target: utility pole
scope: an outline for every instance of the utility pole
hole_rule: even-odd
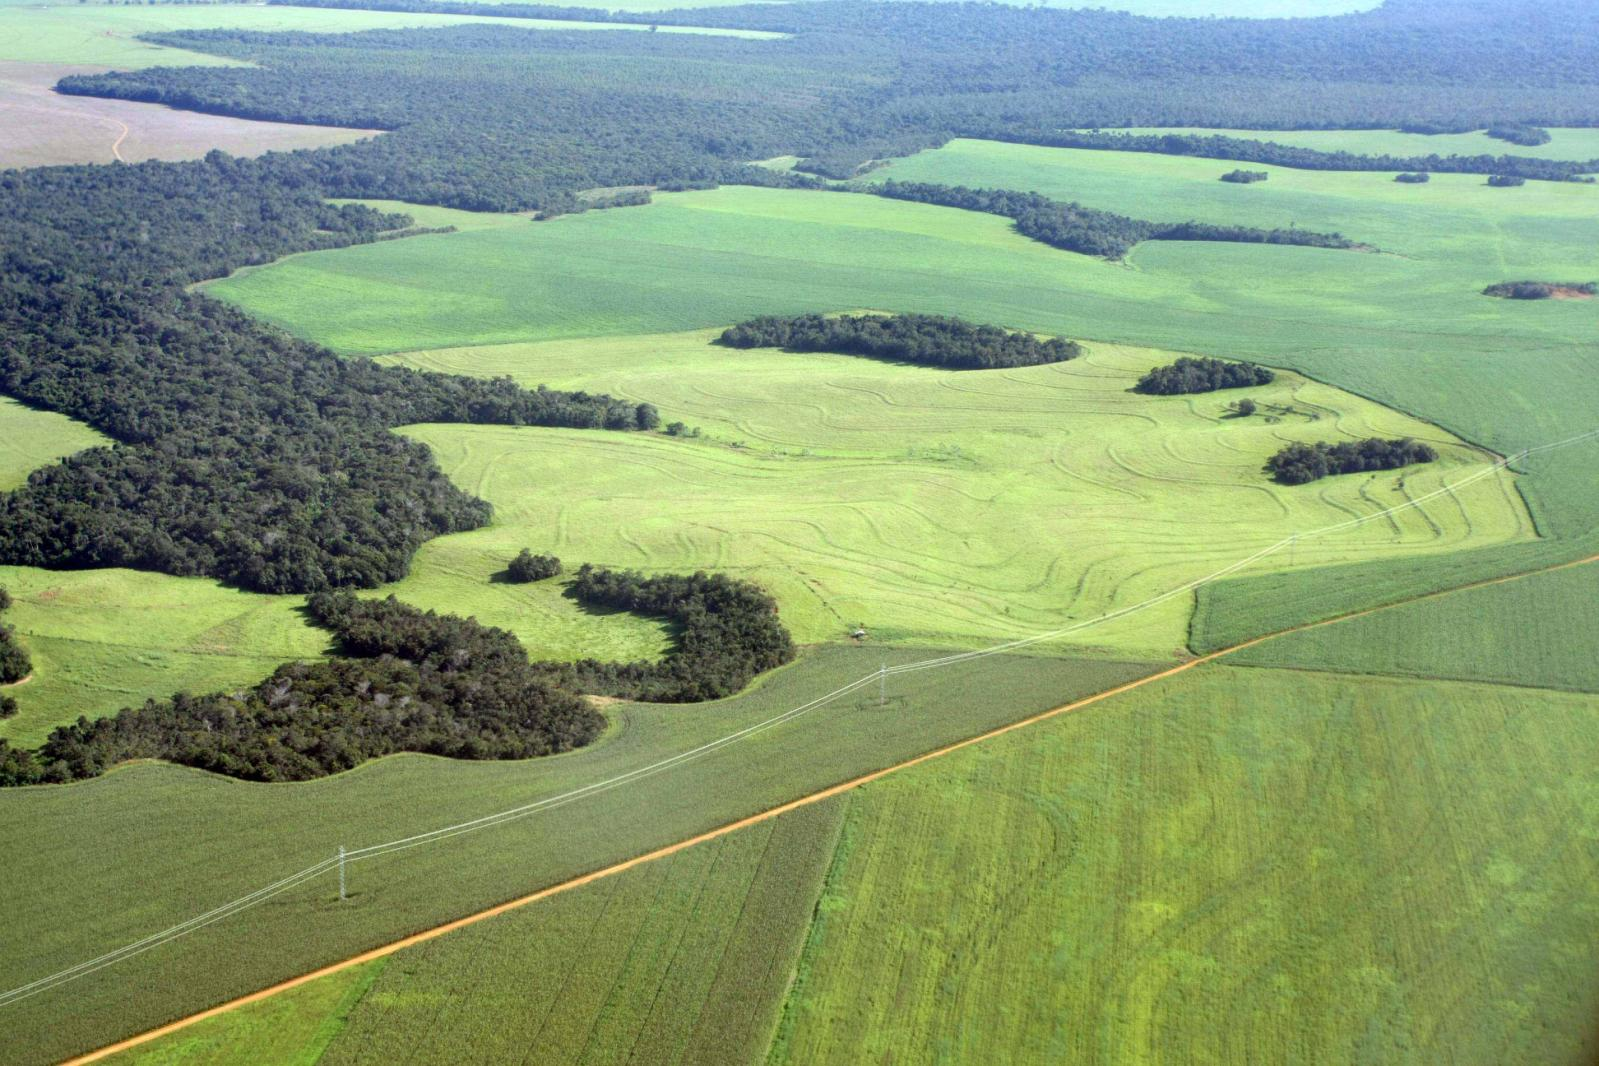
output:
[[[339,899],[342,903],[347,899],[346,888],[346,848],[341,844],[338,853],[338,869]]]

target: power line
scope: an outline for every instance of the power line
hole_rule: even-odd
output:
[[[1231,575],[1303,539],[1343,531],[1408,510],[1494,474],[1527,457],[1599,438],[1599,428],[1575,436],[1520,451],[1452,484],[1376,512],[1284,538],[1207,575],[1131,605],[1071,625],[970,652],[952,654],[880,669],[788,710],[701,745],[650,764],[537,801],[415,835],[352,850],[340,846],[337,855],[171,927],[92,959],[0,994],[1,1008],[93,973],[238,914],[337,868],[341,901],[345,898],[346,865],[493,827],[556,808],[665,772],[781,725],[878,681],[880,701],[886,702],[886,677],[952,666],[1031,646],[1137,613]]]

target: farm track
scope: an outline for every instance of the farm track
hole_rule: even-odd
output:
[[[1182,662],[1152,674],[929,751],[673,843],[408,936],[270,986],[65,1061],[62,1066],[75,1066],[96,1062],[244,1006],[264,1000],[325,977],[376,960],[501,915],[624,872],[858,788],[898,772],[1096,704],[1284,636],[1358,619],[1411,604],[1587,565],[1599,563],[1599,553],[1587,557],[1424,594],[1259,636]]]

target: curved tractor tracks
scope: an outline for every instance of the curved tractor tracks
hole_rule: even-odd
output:
[[[1599,554],[1584,558],[1458,586],[1277,631],[1183,661],[1175,666],[938,748],[878,770],[858,776],[713,829],[408,936],[226,1002],[71,1059],[64,1066],[96,1062],[238,1008],[276,996],[316,980],[389,955],[551,897],[612,876],[849,791],[888,776],[999,737],[1077,711],[1284,636],[1349,621],[1410,604],[1599,562]]]

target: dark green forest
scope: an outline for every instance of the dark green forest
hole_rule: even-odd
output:
[[[1135,391],[1153,395],[1169,395],[1203,393],[1224,389],[1267,385],[1275,379],[1275,374],[1270,369],[1246,362],[1236,363],[1208,357],[1179,357],[1174,363],[1153,368],[1136,382]]]
[[[991,213],[1012,219],[1018,232],[1054,247],[1118,260],[1144,240],[1173,240],[1279,244],[1344,249],[1354,247],[1354,242],[1337,233],[1328,234],[1294,228],[1266,230],[1252,227],[1215,225],[1193,221],[1174,223],[1152,222],[1086,207],[1077,203],[1052,200],[1038,194],[890,180],[879,185],[867,185],[858,187],[885,197]]]
[[[253,64],[68,77],[60,89],[242,117],[384,129],[389,134],[339,147],[237,159],[0,171],[0,393],[83,420],[116,441],[44,468],[0,500],[0,562],[60,568],[118,566],[213,577],[263,592],[313,592],[393,581],[427,538],[486,523],[489,507],[448,483],[425,448],[389,431],[419,420],[649,431],[659,422],[651,405],[350,361],[236,313],[188,286],[288,254],[414,234],[406,217],[326,204],[328,197],[396,199],[482,210],[577,210],[584,189],[738,182],[819,187],[820,179],[754,167],[747,161],[794,153],[822,172],[849,175],[866,161],[971,136],[1073,146],[1171,152],[1290,166],[1475,173],[1566,181],[1599,167],[1515,156],[1405,159],[1316,153],[1258,141],[1061,132],[1130,126],[1535,128],[1599,123],[1599,11],[1505,0],[1391,0],[1373,12],[1330,19],[1160,20],[1102,11],[834,0],[663,13],[655,21],[783,31],[778,41],[630,32],[563,33],[484,25],[342,34],[191,31],[152,39]],[[391,653],[288,667],[250,693],[173,699],[58,733],[42,762],[8,749],[0,757],[12,776],[79,776],[140,752],[255,776],[316,774],[399,748],[513,758],[581,743],[595,725],[572,686],[665,700],[723,695],[793,653],[764,593],[720,577],[659,579],[587,573],[572,586],[579,599],[661,614],[679,625],[679,646],[664,664],[525,667],[526,653],[437,620],[414,627],[495,651],[486,673]],[[925,189],[926,197],[986,198],[1038,239],[1114,257],[1141,239],[1269,240],[1346,246],[1341,236],[1150,223],[1019,193]],[[1421,447],[1386,445],[1380,454],[1319,447],[1279,464],[1288,477],[1354,462],[1415,461]],[[318,607],[349,649],[358,648],[356,608]],[[491,715],[468,698],[474,684],[505,700]],[[572,17],[527,5],[471,13]],[[389,0],[389,10],[445,10],[422,0]]]
[[[1438,455],[1430,445],[1410,439],[1367,438],[1359,441],[1338,443],[1320,442],[1310,445],[1297,442],[1289,444],[1269,459],[1265,467],[1279,483],[1291,485],[1303,484],[1333,475],[1395,469],[1417,463],[1433,462]]]
[[[809,314],[790,317],[764,316],[731,327],[722,333],[716,343],[739,349],[769,347],[798,352],[829,352],[956,369],[985,369],[1022,367],[1067,361],[1082,354],[1078,343],[1060,338],[1041,339],[1033,335],[990,325],[977,325],[955,317],[916,314],[884,315],[837,315]]]

